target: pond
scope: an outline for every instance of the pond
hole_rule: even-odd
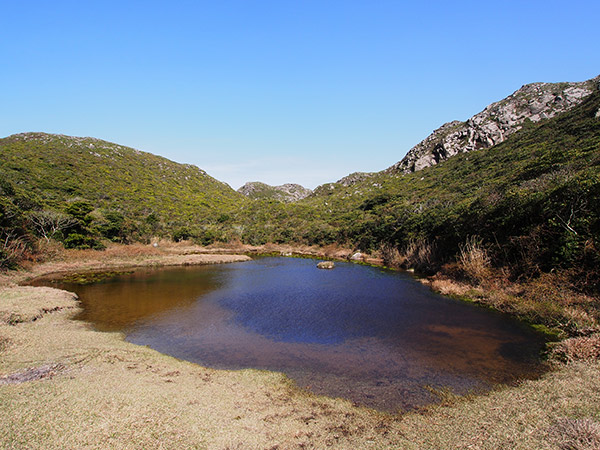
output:
[[[506,383],[540,374],[541,366],[538,356],[544,344],[541,338],[517,322],[497,313],[435,294],[406,274],[349,263],[337,263],[334,270],[318,270],[313,259],[268,258],[233,264],[137,270],[87,285],[58,281],[58,287],[77,292],[84,310],[77,319],[88,321],[98,330],[123,332],[127,341],[150,347],[166,354],[214,368],[229,369],[257,368],[284,372],[301,387],[318,394],[347,398],[359,404],[387,411],[406,410],[436,401],[435,391],[449,390],[456,393],[484,390],[497,383]]]

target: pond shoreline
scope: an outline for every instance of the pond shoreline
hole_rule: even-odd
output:
[[[9,448],[271,448],[454,448],[471,445],[477,448],[519,447],[524,448],[542,448],[552,445],[550,429],[565,418],[600,417],[600,365],[595,362],[560,365],[538,380],[524,381],[517,387],[503,387],[482,396],[458,399],[446,394],[441,405],[428,408],[426,412],[407,413],[402,418],[354,406],[348,401],[315,396],[298,390],[281,374],[256,370],[226,371],[209,369],[125,342],[120,334],[93,331],[85,324],[71,320],[78,307],[74,294],[54,289],[17,286],[20,282],[49,273],[182,264],[198,264],[208,254],[218,255],[217,250],[209,249],[207,254],[193,254],[201,249],[180,247],[151,254],[91,254],[76,260],[46,263],[0,278],[0,447]],[[334,252],[309,255],[335,258]]]
[[[83,312],[76,317],[99,330],[124,332],[127,341],[148,346],[163,353],[213,368],[234,369],[254,368],[285,373],[299,385],[314,393],[345,398],[364,406],[391,412],[412,410],[437,401],[426,385],[459,393],[484,391],[498,383],[508,384],[537,377],[545,371],[545,364],[538,359],[545,342],[539,336],[507,317],[437,295],[409,276],[368,266],[338,261],[330,274],[319,271],[316,259],[269,256],[228,267],[188,267],[102,272],[85,272],[34,280],[32,285],[53,287],[74,292],[81,297]]]

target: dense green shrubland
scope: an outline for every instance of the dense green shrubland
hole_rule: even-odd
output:
[[[492,148],[455,156],[444,163],[408,175],[382,173],[350,187],[337,186],[332,190],[313,197],[305,202],[322,211],[328,211],[328,223],[336,225],[340,238],[366,250],[375,250],[383,244],[403,249],[420,242],[432,247],[437,256],[431,260],[437,265],[455,259],[467,239],[477,236],[490,255],[495,266],[509,268],[513,276],[532,275],[556,269],[571,270],[587,288],[599,289],[598,278],[600,234],[600,120],[595,116],[600,107],[600,95],[596,92],[575,109],[556,118],[535,125],[530,124],[503,143]]]
[[[100,248],[105,239],[118,242],[144,241],[153,236],[177,236],[178,230],[190,229],[189,236],[206,234],[206,228],[219,223],[218,218],[236,209],[247,200],[228,186],[214,179],[195,166],[178,164],[161,157],[91,138],[77,138],[39,133],[28,133],[0,139],[0,177],[3,181],[2,194],[2,220],[3,232],[20,239],[33,240],[34,236],[62,241],[67,247],[88,248]],[[10,213],[14,208],[21,216]]]
[[[536,124],[529,123],[505,142],[489,149],[456,156],[443,163],[412,174],[381,172],[349,186],[334,183],[317,190],[312,196],[294,204],[267,199],[249,200],[195,167],[177,164],[160,157],[97,140],[40,134],[17,135],[0,140],[1,176],[0,218],[3,240],[18,243],[12,252],[26,251],[38,237],[61,240],[66,246],[100,248],[103,241],[127,242],[148,240],[151,236],[167,236],[177,240],[190,239],[205,245],[217,242],[237,241],[255,245],[267,243],[341,244],[367,251],[380,251],[387,259],[393,254],[403,255],[407,264],[430,270],[460,258],[469,242],[484,252],[490,266],[504,269],[512,277],[528,277],[555,270],[569,271],[583,289],[599,290],[600,256],[600,120],[595,116],[600,107],[600,95],[597,91],[568,113]],[[17,259],[5,256],[11,251],[4,245],[2,266],[12,266]]]

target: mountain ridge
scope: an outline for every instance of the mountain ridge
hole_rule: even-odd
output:
[[[380,174],[407,174],[419,171],[437,164],[459,154],[493,146],[505,141],[510,136],[527,126],[527,122],[534,123],[557,116],[571,109],[597,90],[600,85],[600,75],[580,82],[561,82],[555,83],[543,82],[527,83],[510,95],[487,106],[481,111],[465,121],[456,120],[444,123],[407,152],[401,160],[389,167],[378,172],[355,172],[335,182],[324,183],[314,189],[312,196],[328,195],[332,192],[362,182],[367,178]]]
[[[553,117],[571,109],[594,91],[600,81],[600,76],[581,82],[569,82],[551,83],[541,82],[526,84],[509,96],[491,104],[464,122],[458,121],[447,122],[411,149],[403,159],[386,169],[385,172],[397,172],[408,173],[418,171],[447,159],[457,154],[490,147],[502,142],[509,136],[521,129],[526,121],[536,122]]]
[[[0,175],[4,182],[26,191],[39,210],[51,209],[62,210],[75,201],[86,201],[100,211],[114,211],[136,222],[136,227],[144,227],[149,216],[160,227],[167,229],[188,226],[194,221],[214,221],[219,214],[233,209],[247,200],[226,184],[212,177],[197,166],[177,163],[163,157],[132,148],[91,137],[77,137],[39,132],[18,133],[0,140],[0,156],[2,160]]]
[[[175,240],[191,239],[204,245],[218,241],[260,245],[270,242],[321,245],[337,244],[372,252],[387,248],[402,250],[415,243],[436,246],[436,262],[452,261],[470,236],[478,236],[499,265],[510,267],[516,277],[528,271],[552,270],[556,267],[584,269],[593,274],[599,266],[600,188],[600,93],[595,82],[590,95],[582,95],[578,104],[541,121],[543,108],[537,111],[540,121],[524,120],[518,129],[496,145],[463,152],[416,172],[388,171],[351,174],[331,184],[321,186],[312,195],[295,202],[273,201],[273,196],[254,201],[207,175],[202,169],[101,140],[29,132],[0,140],[0,237],[22,236],[41,237],[34,220],[66,214],[79,221],[78,228],[52,237],[70,245],[87,245],[81,233],[100,239],[147,240],[154,236],[169,236]],[[463,123],[454,122],[443,128],[450,131]]]
[[[254,181],[256,182],[247,182],[236,191],[251,199],[258,199],[275,200],[289,203],[301,200],[311,195],[313,191],[298,184],[288,183],[276,186],[272,186],[262,182]]]

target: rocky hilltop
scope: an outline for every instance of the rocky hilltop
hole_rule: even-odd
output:
[[[260,182],[249,182],[238,189],[238,192],[252,199],[271,199],[289,203],[297,201],[308,197],[313,191],[298,184],[289,183],[277,186],[273,186]]]
[[[344,177],[337,181],[332,183],[327,183],[319,186],[312,192],[317,196],[327,195],[333,192],[338,188],[345,187],[349,187],[363,182],[376,175],[376,173],[370,172],[355,172],[351,174]]]
[[[600,81],[600,76],[584,82],[536,83],[525,85],[508,97],[487,107],[482,111],[464,122],[454,121],[444,124],[424,140],[411,149],[403,159],[386,170],[390,172],[399,172],[408,173],[418,171],[443,161],[457,154],[490,147],[502,142],[509,136],[523,128],[525,121],[535,122],[553,117],[572,108],[592,93]]]

